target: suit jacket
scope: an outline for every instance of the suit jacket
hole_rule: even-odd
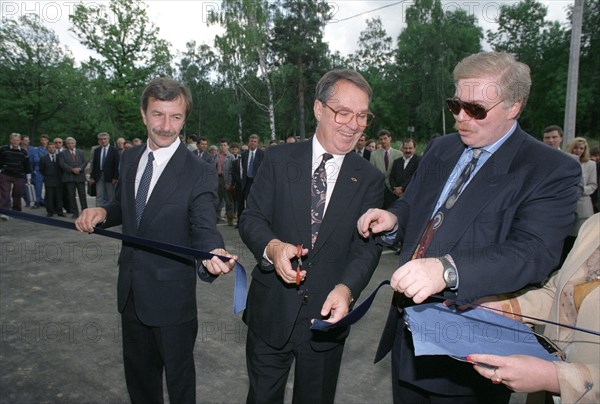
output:
[[[101,153],[102,147],[98,147],[94,149],[91,177],[95,182],[99,181],[102,174],[104,174],[104,180],[109,183],[113,180],[118,180],[119,176],[119,154],[117,150],[114,146],[109,145],[106,156],[104,166],[102,172],[100,169]]]
[[[242,189],[245,187],[247,179],[247,174],[249,159],[250,151],[248,150],[242,153],[241,161],[242,167],[242,174],[241,179],[242,185]],[[255,151],[253,166],[253,174],[255,178],[259,168],[262,163],[265,154],[263,150],[258,147]]]
[[[228,151],[222,163],[221,169],[225,184],[232,184],[233,179],[232,174],[234,160],[234,156]],[[214,160],[215,167],[217,167],[219,158],[220,158],[220,153],[218,153]]]
[[[366,148],[364,148],[362,152],[362,157],[366,159],[366,160],[370,160],[371,151]],[[356,153],[356,148],[355,151]]]
[[[444,222],[435,234],[426,252],[426,257],[438,257],[450,254],[458,268],[459,282],[457,293],[446,292],[447,298],[471,301],[480,297],[519,290],[527,285],[542,282],[558,264],[563,242],[575,219],[575,209],[581,172],[578,163],[564,153],[549,148],[523,131],[518,125],[516,130],[486,162],[472,179],[452,209],[445,214]],[[389,210],[398,217],[399,229],[396,241],[402,240],[400,266],[409,261],[433,212],[435,205],[448,178],[465,147],[456,133],[433,139],[430,143],[403,199],[396,200]],[[408,334],[403,327],[397,327],[400,316],[396,306],[392,304],[376,357],[379,361],[391,348],[395,338],[403,338],[399,349],[402,362],[398,369],[400,379],[431,392],[459,395],[474,395],[474,388],[493,389],[488,381],[473,372],[470,365],[445,357],[415,357]],[[395,302],[402,297],[395,293]]]
[[[135,180],[138,164],[147,145],[143,145],[124,150],[121,162],[121,178],[117,185],[115,199],[104,207],[107,211],[105,228],[122,224],[122,232],[126,234],[206,251],[223,246],[223,240],[216,228],[216,216],[214,208],[217,198],[217,178],[215,168],[193,156],[182,142],[163,171],[149,198],[138,229],[136,225],[135,200]],[[197,317],[196,298],[196,277],[195,264],[192,258],[146,248],[124,242],[119,256],[118,295],[118,309],[122,313],[131,289],[137,313],[142,323],[152,326],[168,326],[190,321]],[[210,281],[216,278],[204,271],[201,265],[198,270],[202,280]]]
[[[398,150],[391,148],[388,151],[388,158],[389,162],[387,170],[385,168],[384,150],[381,148],[372,152],[370,156],[370,162],[383,173],[385,174],[385,184],[389,191],[392,190],[389,182],[389,178],[392,168],[393,163],[396,159],[401,158],[403,154]]]
[[[40,171],[44,178],[44,184],[49,187],[56,187],[61,185],[62,170],[59,165],[58,160],[59,154],[55,152],[55,160],[56,161],[52,162],[49,154],[47,154],[41,158],[40,165]]]
[[[409,161],[405,169],[404,164],[404,158],[402,157],[394,160],[389,178],[390,185],[392,189],[395,187],[402,187],[405,191],[410,182],[414,173],[417,170],[421,157],[414,155]]]
[[[267,150],[250,192],[244,212],[239,223],[240,235],[258,262],[252,273],[252,278],[244,319],[247,325],[268,344],[276,348],[283,348],[289,337],[302,305],[307,304],[308,313],[313,318],[320,318],[320,311],[327,296],[337,283],[342,283],[348,286],[356,300],[367,284],[378,263],[381,249],[374,239],[361,239],[356,230],[356,221],[367,209],[381,206],[383,199],[383,175],[362,158],[354,153],[347,154],[340,169],[335,188],[326,211],[316,244],[302,262],[308,274],[305,281],[299,286],[285,284],[274,271],[273,265],[262,265],[263,253],[268,242],[276,238],[288,243],[311,246],[310,191],[312,172],[312,141],[281,145]],[[347,335],[349,330],[341,327],[337,330],[314,334],[311,344],[317,349],[326,349],[342,341]]]
[[[212,158],[212,157],[208,151],[208,149],[201,153],[199,149],[197,149],[192,151],[193,155],[209,163],[211,162]],[[202,154],[202,156],[199,155]]]
[[[73,160],[71,152],[69,149],[66,149],[59,154],[59,166],[63,169],[62,176],[62,182],[74,182],[78,183],[86,181],[85,170],[88,162],[83,151],[79,149],[75,149],[75,159]],[[76,167],[78,167],[81,169],[79,174],[74,174],[71,170]]]

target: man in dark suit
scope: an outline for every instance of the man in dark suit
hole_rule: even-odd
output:
[[[391,286],[396,291],[376,357],[378,361],[392,349],[392,379],[394,402],[496,403],[509,401],[511,392],[503,385],[478,377],[471,365],[443,356],[415,356],[412,341],[401,314],[401,308],[426,301],[433,295],[443,293],[449,300],[472,301],[480,297],[516,291],[530,284],[543,281],[558,263],[562,244],[573,223],[581,171],[576,162],[564,153],[548,148],[520,128],[517,120],[527,101],[531,82],[528,66],[518,61],[509,53],[486,52],[469,56],[459,63],[454,70],[455,96],[446,102],[456,121],[457,133],[436,138],[431,141],[403,198],[395,201],[388,211],[371,210],[358,220],[358,229],[363,236],[383,232],[382,240],[391,243],[401,241],[400,266],[391,277]]]
[[[197,146],[197,150],[193,151],[193,154],[197,156],[199,158],[209,163],[212,161],[212,157],[208,151],[208,140],[205,136],[200,136],[198,139]]]
[[[238,221],[246,205],[247,199],[254,181],[254,178],[264,158],[264,151],[258,147],[259,145],[259,135],[253,134],[249,136],[248,145],[248,150],[243,152],[242,152],[240,164],[241,164],[241,178],[240,180],[243,197],[241,196],[238,201]]]
[[[406,189],[419,165],[420,157],[416,155],[416,144],[413,138],[404,140],[402,148],[403,156],[395,160],[393,164],[389,179],[393,194],[398,198],[402,197]]]
[[[79,196],[81,210],[87,209],[87,203],[85,187],[86,176],[85,171],[88,162],[83,151],[76,148],[76,140],[72,137],[65,138],[66,149],[59,154],[59,165],[62,170],[62,182],[65,184],[68,195],[69,204],[73,218],[77,218],[79,213],[76,198],[76,191]]]
[[[94,149],[92,168],[90,176],[90,184],[96,184],[96,206],[101,206],[108,203],[114,199],[115,188],[119,177],[119,155],[118,151],[114,146],[110,145],[110,135],[106,132],[102,132],[98,134],[98,141],[99,147]]]
[[[178,135],[191,108],[191,94],[184,85],[171,79],[161,78],[152,81],[142,95],[141,112],[148,134],[148,143],[124,151],[121,162],[121,174],[114,201],[103,207],[84,210],[75,225],[80,231],[92,232],[96,224],[105,222],[104,228],[122,224],[122,233],[230,256],[223,248],[223,239],[216,229],[215,205],[217,185],[215,168],[196,158],[179,139]],[[127,386],[132,403],[163,403],[163,370],[165,370],[170,403],[196,403],[195,371],[193,352],[198,327],[196,296],[196,269],[192,258],[142,247],[124,242],[119,258],[118,307],[122,317],[123,353]],[[200,264],[197,272],[202,280],[211,281],[219,274],[229,272],[233,267],[235,257],[225,263],[215,257]]]
[[[357,143],[355,150],[355,152],[367,160],[371,160],[370,159],[371,152],[366,148],[366,135],[362,134]]]
[[[54,143],[48,143],[47,148],[48,154],[42,157],[40,163],[40,172],[42,173],[44,180],[47,216],[52,217],[55,213],[64,218],[62,199],[62,180],[61,182],[62,171],[58,163],[58,154]]]
[[[246,209],[240,220],[240,235],[258,262],[253,272],[244,319],[248,327],[246,352],[250,385],[247,403],[280,403],[284,401],[284,391],[291,364],[295,359],[294,403],[331,403],[334,399],[345,339],[349,332],[348,328],[324,332],[310,332],[310,319],[321,318],[336,321],[342,318],[367,284],[378,263],[381,249],[373,239],[358,237],[354,222],[367,209],[381,206],[383,199],[384,177],[374,166],[353,152],[356,142],[370,121],[369,107],[371,88],[361,75],[351,70],[333,70],[324,75],[317,85],[314,111],[317,122],[316,132],[310,141],[280,145],[267,150],[250,192]],[[296,269],[298,248],[303,262],[302,267]]]

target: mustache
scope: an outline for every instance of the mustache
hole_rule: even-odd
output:
[[[178,134],[173,131],[162,130],[157,128],[155,128],[151,130],[155,135],[169,137],[178,136],[176,135]]]
[[[466,125],[456,122],[454,125],[455,130],[460,131],[468,131],[471,129],[467,126],[469,125]]]

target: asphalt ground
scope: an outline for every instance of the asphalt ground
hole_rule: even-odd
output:
[[[10,218],[0,223],[0,403],[128,403],[122,360],[120,320],[116,305],[117,260],[121,243],[117,240]],[[198,403],[244,403],[248,386],[245,361],[245,341],[247,330],[239,315],[232,315],[233,277],[223,276],[212,284],[198,282],[197,290],[199,327],[195,350]],[[391,403],[390,356],[375,365],[373,360],[379,337],[383,328],[392,294],[391,288],[384,288],[376,298],[368,314],[354,326],[346,343],[336,396],[336,403],[376,404]],[[254,267],[254,259],[241,240],[237,230],[230,226],[218,225],[228,250],[237,255],[248,272]],[[397,266],[397,256],[389,250],[383,254],[380,263],[362,297],[366,297],[381,281],[389,278]],[[291,402],[293,369],[288,380],[285,403]],[[35,210],[24,208],[24,212],[45,216],[45,209]],[[88,198],[89,207],[95,205],[93,198]],[[56,219],[74,222],[71,217]]]

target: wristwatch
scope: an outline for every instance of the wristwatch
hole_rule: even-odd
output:
[[[458,279],[457,270],[455,266],[450,261],[446,256],[438,258],[443,266],[443,278],[446,284],[446,287],[451,289],[456,288]]]

